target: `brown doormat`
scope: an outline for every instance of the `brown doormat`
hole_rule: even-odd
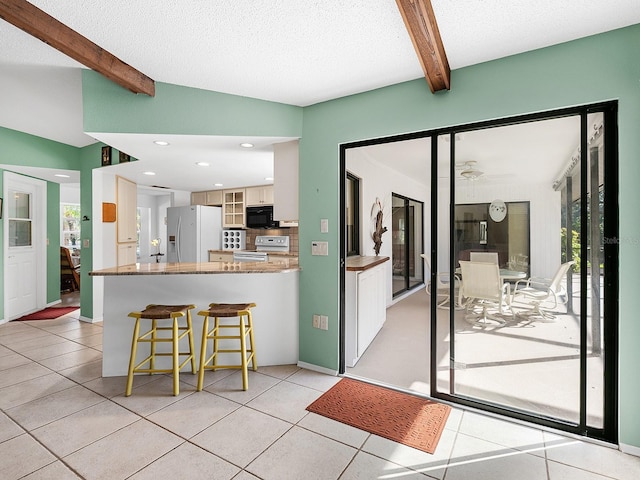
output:
[[[69,313],[80,308],[76,306],[77,307],[48,307],[42,310],[24,316],[17,319],[18,321],[35,320],[55,319],[61,316]]]
[[[433,454],[437,446],[451,409],[449,406],[408,394],[344,377],[333,387],[306,408],[309,411],[330,418],[399,443]]]

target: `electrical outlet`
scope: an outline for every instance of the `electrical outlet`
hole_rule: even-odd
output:
[[[319,328],[323,330],[328,330],[328,316],[324,315],[320,315],[320,317]]]
[[[320,328],[320,317],[322,316],[314,314],[313,316],[312,325],[315,328]]]

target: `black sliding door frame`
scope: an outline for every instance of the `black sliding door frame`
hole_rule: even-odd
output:
[[[588,286],[586,268],[580,274],[580,346],[580,413],[578,422],[574,423],[531,413],[456,394],[454,390],[455,382],[455,340],[449,344],[449,391],[445,393],[438,391],[436,310],[431,310],[431,369],[430,380],[432,397],[556,429],[617,444],[618,434],[618,417],[617,413],[618,393],[618,271],[619,253],[618,242],[611,240],[619,238],[618,192],[617,101],[591,105],[582,106],[465,125],[435,131],[432,143],[432,159],[438,159],[438,148],[437,135],[447,135],[449,139],[450,156],[449,183],[450,192],[449,205],[449,251],[454,252],[455,174],[455,136],[466,132],[572,116],[580,116],[580,149],[586,153],[580,156],[581,225],[585,228],[589,224],[588,211],[588,173],[589,165],[587,116],[592,113],[602,113],[604,117],[604,151],[605,157],[604,180],[604,270],[605,286],[603,317],[604,341],[604,418],[603,429],[587,425],[587,351],[588,327],[585,321],[588,309],[587,296]],[[437,161],[432,161],[432,216],[431,233],[432,243],[431,262],[436,266],[438,238],[437,224],[438,206],[437,184],[438,174]],[[588,237],[586,233],[581,235],[580,258],[582,266],[588,264]],[[455,332],[454,315],[451,309],[449,326],[450,332]],[[450,254],[449,271],[455,272],[455,258]],[[454,298],[454,278],[452,273],[450,298]]]
[[[455,382],[455,341],[450,342],[449,375],[449,392],[438,392],[437,308],[431,308],[430,315],[431,340],[430,365],[431,397],[555,429],[612,443],[618,443],[618,310],[619,282],[618,276],[619,254],[618,175],[618,153],[617,100],[500,119],[344,144],[340,145],[340,203],[344,206],[346,171],[346,150],[353,148],[431,137],[431,152],[425,152],[425,158],[431,157],[430,171],[431,175],[431,188],[430,251],[426,252],[430,259],[430,281],[435,284],[438,261],[438,176],[441,172],[449,175],[449,240],[447,248],[454,253],[455,175],[456,152],[455,147],[455,135],[473,131],[572,116],[580,116],[580,145],[581,149],[580,170],[581,225],[588,225],[588,133],[587,116],[593,113],[602,113],[604,118],[604,194],[603,229],[604,281],[603,332],[604,346],[603,425],[601,429],[587,425],[587,322],[587,274],[580,272],[580,410],[579,421],[574,423],[456,394],[454,390]],[[340,214],[341,227],[340,232],[340,373],[345,373],[344,333],[345,329],[345,286],[346,258],[345,213],[342,207]],[[438,136],[447,136],[449,140],[449,172],[438,171]],[[452,253],[449,258],[448,270],[451,274],[450,298],[455,299],[455,260]],[[580,263],[587,266],[588,256],[587,235],[581,235]],[[455,332],[453,309],[450,309],[449,326],[451,332]]]

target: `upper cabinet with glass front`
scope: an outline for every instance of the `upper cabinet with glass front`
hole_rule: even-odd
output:
[[[223,228],[243,228],[246,226],[245,217],[245,188],[240,189],[230,190],[224,190],[223,217]]]

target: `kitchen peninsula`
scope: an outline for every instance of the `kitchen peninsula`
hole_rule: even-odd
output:
[[[104,277],[103,356],[102,376],[126,376],[129,360],[134,320],[127,315],[131,312],[143,310],[147,304],[193,304],[197,307],[192,311],[196,362],[199,358],[203,318],[196,314],[212,303],[236,303],[253,302],[257,305],[253,310],[254,331],[258,367],[267,365],[294,364],[298,363],[298,302],[299,268],[297,259],[282,259],[266,262],[244,262],[162,263],[133,264],[94,271],[89,275]],[[138,350],[138,362],[149,353],[143,349]],[[170,362],[170,357],[161,357],[156,361],[160,365]],[[181,352],[188,348],[185,337]]]

